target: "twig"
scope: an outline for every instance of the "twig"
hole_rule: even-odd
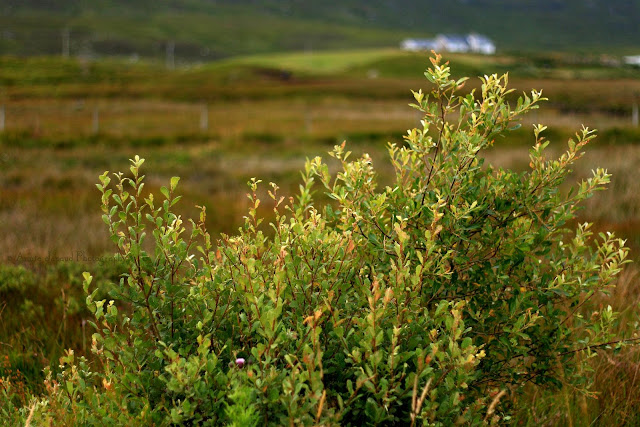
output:
[[[594,345],[590,345],[577,349],[564,352],[558,355],[562,356],[579,352],[589,349],[593,349],[607,346],[612,344],[623,343],[633,342],[640,341],[640,337],[632,338],[616,340]]]

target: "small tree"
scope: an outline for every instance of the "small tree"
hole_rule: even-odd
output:
[[[544,126],[536,125],[529,172],[515,172],[486,165],[481,153],[542,99],[540,91],[525,95],[512,106],[507,101],[507,76],[484,76],[480,93],[458,94],[466,79],[451,80],[449,67],[436,55],[425,75],[434,88],[429,94],[414,92],[416,108],[424,114],[421,127],[409,131],[403,144],[388,147],[396,178],[391,186],[377,189],[375,171],[368,155],[351,162],[343,143],[331,153],[343,166],[335,178],[319,157],[307,162],[298,201],[279,196],[274,183],[269,193],[275,216],[272,238],[265,235],[256,212],[260,202],[256,194],[259,182],[252,179],[249,213],[237,236],[223,236],[215,246],[205,228],[205,210],[186,232],[183,220],[172,212],[178,178],[160,191],[164,197],[144,196],[140,157],[132,160],[131,177],[115,174],[115,188],[107,172],[99,178],[105,222],[129,270],[112,301],[96,301],[93,292],[86,300],[96,317],[93,350],[101,369],[92,370],[69,354],[64,361],[67,367],[57,380],[50,379],[47,406],[34,406],[35,416],[60,422],[80,422],[239,424],[483,424],[510,417],[509,394],[518,393],[526,383],[587,389],[589,382],[580,373],[591,347],[610,341],[611,309],[586,317],[582,312],[590,298],[607,288],[623,264],[628,250],[611,233],[593,239],[589,224],[574,225],[578,204],[608,183],[610,175],[601,170],[566,194],[560,187],[594,133],[584,128],[557,160],[545,161]],[[333,201],[321,209],[313,204],[313,188],[318,180]],[[144,239],[153,239],[154,251],[144,251]]]

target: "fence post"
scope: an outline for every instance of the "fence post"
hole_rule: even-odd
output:
[[[634,127],[638,127],[639,123],[639,113],[638,102],[638,98],[636,97],[633,104],[632,109],[632,124]]]
[[[0,132],[4,132],[5,130],[5,106],[3,103],[0,107]]]
[[[92,120],[92,132],[94,135],[99,133],[100,124],[99,121],[99,108],[96,106],[93,111]]]
[[[307,134],[311,134],[313,130],[313,119],[312,114],[307,107],[305,111],[305,130]]]
[[[209,126],[209,116],[208,103],[207,105],[206,103],[202,105],[200,117],[200,130],[204,133],[208,132]]]

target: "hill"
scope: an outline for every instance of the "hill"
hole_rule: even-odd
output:
[[[502,51],[570,51],[608,53],[632,52],[640,43],[640,0],[429,0],[345,0],[338,3],[317,0],[82,0],[5,0],[0,8],[0,54],[32,55],[37,54],[59,54],[63,49],[63,34],[69,34],[69,53],[76,55],[131,55],[164,57],[168,45],[173,45],[177,60],[208,60],[250,53],[281,51],[397,46],[402,38],[429,36],[441,32],[463,32],[476,31],[493,37]]]

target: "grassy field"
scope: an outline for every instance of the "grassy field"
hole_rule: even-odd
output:
[[[87,354],[88,318],[80,285],[80,273],[88,268],[106,290],[121,268],[109,255],[114,250],[100,217],[100,197],[94,185],[103,170],[125,171],[134,154],[146,158],[147,187],[156,192],[174,175],[181,176],[182,214],[193,217],[196,205],[207,206],[209,230],[233,234],[247,211],[246,182],[252,177],[279,183],[283,194],[294,195],[305,158],[326,153],[333,145],[346,140],[353,153],[369,152],[381,171],[380,183],[388,182],[391,171],[386,158],[386,142],[402,143],[402,134],[420,120],[408,105],[412,100],[410,89],[428,88],[422,76],[428,56],[389,50],[362,50],[349,54],[341,53],[256,56],[168,72],[158,65],[113,61],[94,63],[48,58],[0,58],[0,98],[4,111],[4,129],[0,137],[0,352],[5,358],[0,365],[0,377],[12,377],[37,391],[43,366],[55,366],[63,348],[72,347],[80,354]],[[640,70],[606,67],[588,59],[577,65],[573,58],[451,56],[456,74],[480,75],[512,69],[510,83],[521,92],[540,87],[551,100],[525,120],[524,126],[496,144],[486,156],[497,165],[520,169],[528,167],[528,147],[533,141],[531,123],[546,123],[552,152],[560,152],[567,138],[583,125],[600,129],[600,136],[574,173],[575,179],[585,178],[595,167],[604,167],[614,174],[610,190],[591,199],[582,214],[585,220],[596,220],[598,230],[609,230],[628,239],[635,260],[640,259],[640,171],[640,128],[632,127],[631,108],[640,89]],[[640,360],[635,350],[616,355],[604,354],[594,360],[600,398],[584,406],[582,398],[566,390],[562,396],[530,394],[536,411],[522,415],[522,425],[616,421],[637,419],[640,406],[635,374],[640,367]],[[594,307],[610,305],[629,314],[640,300],[640,283],[634,266],[630,266],[612,296],[600,296]],[[631,334],[632,321],[619,326]],[[478,87],[477,81],[471,81],[468,88]],[[560,397],[566,405],[554,405]]]

